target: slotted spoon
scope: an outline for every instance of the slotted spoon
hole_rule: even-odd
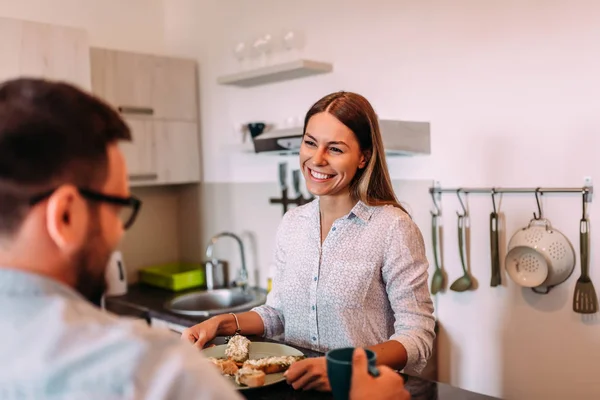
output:
[[[577,281],[574,294],[573,303],[573,310],[578,313],[585,314],[592,314],[598,312],[598,301],[594,286],[589,276],[589,220],[585,217],[580,220],[580,250],[581,275]]]

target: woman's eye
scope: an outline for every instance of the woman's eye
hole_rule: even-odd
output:
[[[342,150],[338,148],[334,147],[332,147],[329,149],[333,152],[338,153],[342,153]]]
[[[309,140],[305,140],[305,144],[312,147],[316,145],[315,144],[314,142]]]

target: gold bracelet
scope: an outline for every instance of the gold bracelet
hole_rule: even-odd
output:
[[[237,328],[235,332],[235,335],[237,335],[241,333],[241,328],[240,330],[239,322],[237,316],[233,313],[229,313],[229,314],[234,316],[236,323]]]

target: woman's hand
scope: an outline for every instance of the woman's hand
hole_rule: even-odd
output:
[[[181,340],[187,341],[191,343],[196,347],[202,349],[206,343],[214,339],[217,335],[218,330],[219,326],[219,322],[216,318],[212,318],[201,323],[185,329],[182,333]]]
[[[317,358],[310,358],[295,362],[289,368],[284,375],[286,377],[287,383],[297,390],[308,390],[329,391],[331,390],[327,374],[327,366],[325,357],[321,357]]]

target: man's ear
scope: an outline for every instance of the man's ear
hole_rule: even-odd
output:
[[[365,168],[369,161],[371,157],[371,151],[364,151],[362,153],[359,165],[359,169],[361,169]]]
[[[89,216],[86,202],[80,195],[76,188],[71,185],[63,185],[54,192],[50,197],[47,204],[46,217],[46,223],[49,235],[59,249],[64,253],[71,254],[77,251],[83,246],[86,239],[87,228],[89,221]]]

